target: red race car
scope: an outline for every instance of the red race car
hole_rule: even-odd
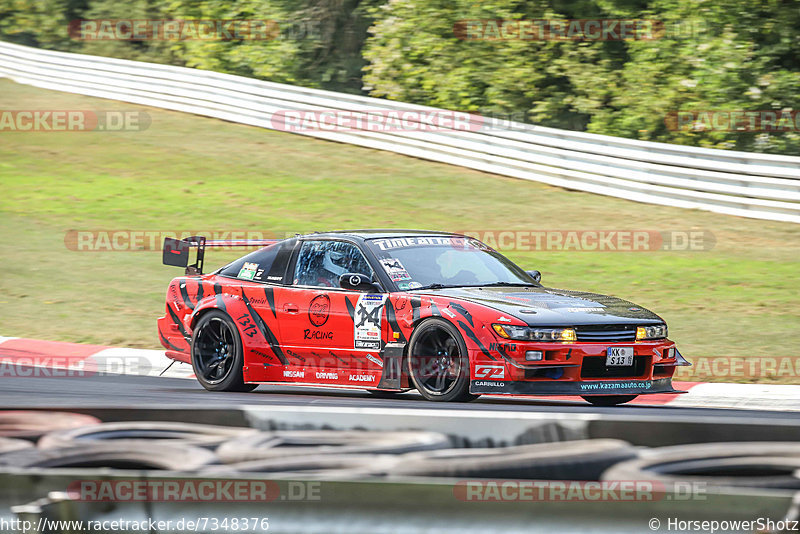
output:
[[[416,388],[424,398],[436,401],[469,401],[481,395],[579,395],[595,405],[616,405],[642,394],[673,393],[672,379],[676,366],[690,365],[667,337],[667,326],[658,315],[617,297],[542,287],[538,271],[525,271],[480,241],[462,235],[422,231],[368,230],[361,231],[317,233],[273,242],[207,275],[202,272],[206,246],[253,246],[253,242],[207,241],[202,236],[165,240],[164,264],[186,267],[186,275],[173,279],[166,293],[166,315],[158,320],[159,337],[170,358],[191,364],[200,383],[210,391],[249,391],[261,384],[289,383],[330,387],[364,388],[377,393],[400,392]],[[196,262],[189,264],[190,249],[196,248]]]

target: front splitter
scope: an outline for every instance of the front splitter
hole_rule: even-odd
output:
[[[508,381],[474,380],[470,382],[470,392],[474,394],[501,395],[518,395],[551,396],[577,395],[581,396],[616,395],[636,395],[669,393],[678,394],[687,392],[673,389],[671,377],[652,380],[613,380],[591,381]]]

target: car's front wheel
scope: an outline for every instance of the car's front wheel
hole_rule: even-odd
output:
[[[604,396],[582,396],[583,399],[596,406],[613,406],[629,402],[637,397],[637,395],[612,395]]]
[[[192,338],[191,360],[196,378],[205,389],[213,391],[234,391],[243,392],[250,391],[256,388],[258,384],[245,384],[243,380],[243,351],[240,337],[237,328],[229,316],[222,312],[214,310],[203,315],[195,326]]]
[[[410,377],[419,393],[428,400],[445,402],[452,401],[470,401],[479,397],[469,393],[470,369],[467,348],[458,330],[446,320],[431,318],[420,324],[414,331],[409,342],[408,361]]]

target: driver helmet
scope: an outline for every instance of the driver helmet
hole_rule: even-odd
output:
[[[346,263],[347,265],[347,258],[345,254],[341,252],[333,250],[327,250],[323,260],[323,267],[328,271],[338,276],[347,272]]]

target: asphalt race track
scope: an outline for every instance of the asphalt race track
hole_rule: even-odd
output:
[[[95,407],[118,408],[134,406],[187,407],[212,409],[267,405],[337,407],[374,407],[408,409],[436,409],[507,412],[570,413],[581,414],[585,413],[658,416],[666,419],[687,416],[701,417],[736,418],[756,415],[760,418],[788,418],[785,412],[775,411],[632,405],[613,407],[595,407],[579,399],[574,401],[560,400],[550,401],[483,397],[472,403],[437,403],[426,401],[414,392],[406,393],[395,399],[383,399],[374,397],[365,391],[288,386],[262,386],[250,393],[207,392],[195,380],[127,375],[106,375],[85,377],[0,376],[0,404],[7,409],[16,408],[66,407],[73,408]]]

